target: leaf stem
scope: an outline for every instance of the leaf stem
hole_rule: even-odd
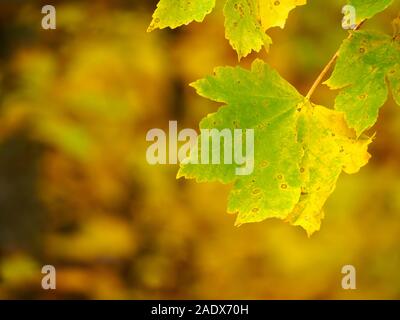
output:
[[[311,87],[309,91],[306,96],[306,99],[309,100],[319,85],[325,77],[328,72],[336,61],[339,55],[340,51],[340,49],[337,50],[337,51],[319,75]],[[354,31],[359,30],[366,20],[362,20],[353,30]],[[347,39],[351,38],[353,34],[351,32]]]

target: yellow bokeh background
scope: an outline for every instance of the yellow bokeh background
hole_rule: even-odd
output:
[[[269,52],[254,53],[240,62],[224,36],[222,1],[217,1],[217,8],[202,24],[194,23],[176,30],[146,32],[156,1],[141,0],[53,1],[57,11],[57,29],[50,31],[41,29],[43,1],[1,1],[0,6],[0,298],[55,299],[400,299],[400,110],[391,97],[380,113],[379,123],[369,132],[376,134],[370,163],[357,174],[341,176],[336,191],[328,201],[321,230],[310,238],[300,229],[275,219],[234,228],[235,217],[225,212],[230,187],[215,183],[197,184],[193,181],[176,180],[177,165],[151,166],[146,162],[146,133],[153,128],[167,129],[169,120],[178,120],[179,129],[197,128],[200,120],[220,106],[196,95],[189,83],[212,73],[214,67],[227,65],[248,67],[256,57],[265,60],[304,94],[348,34],[341,27],[341,2],[333,0],[313,0],[291,13],[285,29],[274,28],[270,32],[274,42]],[[399,0],[392,7],[365,24],[363,28],[392,33],[391,22],[400,10]],[[57,271],[57,291],[46,291],[41,288],[41,267],[54,264]],[[357,290],[343,290],[341,268],[349,263],[357,268]],[[321,85],[314,96],[314,103],[332,107],[336,93]]]

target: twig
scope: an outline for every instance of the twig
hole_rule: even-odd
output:
[[[306,97],[309,101],[311,97],[315,91],[335,62],[339,55],[340,51],[340,48],[334,55],[319,75],[313,84],[306,96]],[[354,31],[359,30],[366,20],[363,20],[353,29]],[[349,36],[347,39],[351,38],[353,34],[351,32]]]

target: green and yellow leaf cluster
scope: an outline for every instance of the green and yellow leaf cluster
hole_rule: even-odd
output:
[[[306,4],[306,0],[227,0],[224,7],[225,23],[225,32],[226,36],[233,48],[237,51],[239,58],[245,57],[253,51],[260,51],[264,44],[267,49],[272,42],[271,38],[264,32],[273,27],[284,27],[289,14],[295,7]],[[187,24],[193,21],[201,22],[213,9],[215,5],[215,0],[160,0],[149,28],[149,32],[158,28],[162,29],[167,27],[174,28]]]
[[[198,81],[193,85],[200,96],[225,104],[217,112],[206,117],[200,124],[200,129],[254,129],[255,141],[255,169],[252,175],[237,177],[234,165],[186,164],[181,167],[177,177],[194,178],[198,181],[219,181],[223,183],[235,183],[229,197],[228,212],[238,213],[237,224],[261,221],[268,218],[279,218],[304,228],[309,235],[319,230],[325,202],[335,188],[336,182],[341,172],[354,173],[367,163],[370,157],[367,151],[371,139],[361,134],[376,123],[380,107],[386,102],[390,87],[395,100],[400,106],[400,46],[397,34],[393,37],[373,32],[356,31],[341,46],[336,67],[331,77],[326,83],[332,89],[342,89],[337,97],[334,110],[312,104],[309,100],[301,95],[275,71],[259,60],[254,61],[250,72],[241,68],[217,68],[214,76]],[[284,27],[289,14],[295,7],[307,4],[305,0],[226,0],[224,8],[226,37],[241,59],[254,51],[260,51],[264,45],[267,49],[272,41],[265,31],[273,27]],[[149,30],[168,27],[174,28],[192,21],[201,21],[215,7],[215,0],[160,0]],[[354,6],[358,24],[384,10],[392,4],[393,0],[349,0],[344,3]],[[196,157],[202,141],[199,136],[197,148],[190,157]]]
[[[216,69],[215,75],[199,81],[193,85],[201,96],[225,104],[219,111],[206,117],[200,124],[201,129],[244,128],[253,128],[255,137],[255,168],[252,175],[240,177],[235,176],[235,165],[188,164],[181,166],[178,177],[195,178],[199,181],[211,181],[216,180],[226,183],[235,182],[229,198],[228,211],[232,213],[238,213],[237,224],[262,221],[268,218],[279,218],[304,228],[309,235],[318,230],[323,217],[322,208],[329,195],[333,192],[338,178],[341,172],[354,173],[367,163],[370,157],[367,151],[371,139],[367,138],[357,139],[355,132],[347,127],[342,113],[314,105],[301,95],[275,71],[260,60],[256,60],[253,64],[251,72],[241,68],[224,67]]]

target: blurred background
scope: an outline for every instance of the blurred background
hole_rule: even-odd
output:
[[[188,84],[211,73],[216,66],[239,64],[235,53],[224,38],[222,7],[224,1],[218,1],[217,9],[201,24],[195,23],[177,30],[146,32],[156,0],[70,1],[0,1],[0,298],[53,299],[262,299],[400,299],[400,111],[391,98],[382,110],[379,124],[370,131],[378,133],[371,150],[373,159],[359,174],[341,177],[335,192],[326,205],[326,217],[321,230],[309,239],[304,231],[276,220],[234,228],[234,215],[225,214],[229,187],[215,183],[197,184],[193,181],[175,180],[177,166],[149,166],[146,161],[146,132],[153,128],[168,129],[168,120],[178,120],[179,128],[197,128],[202,117],[217,110],[218,105],[197,96]],[[285,30],[273,29],[270,33],[274,41],[269,53],[253,54],[239,63],[246,68],[257,56],[269,63],[304,94],[347,35],[341,26],[343,0],[309,0],[309,4],[291,13]],[[391,22],[400,10],[400,0],[395,5],[363,26],[392,33]],[[41,28],[41,7],[50,2],[57,8],[57,30],[47,31]],[[346,263],[357,267],[357,290],[344,291],[341,287],[341,269]],[[41,288],[41,267],[50,264],[57,269],[57,291],[46,291]],[[332,108],[335,94],[322,85],[315,94],[315,102]]]

